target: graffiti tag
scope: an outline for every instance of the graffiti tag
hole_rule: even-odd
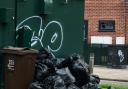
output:
[[[27,28],[32,32],[31,43],[30,42],[31,46],[32,47],[38,44],[38,41],[43,48],[44,46],[43,38],[44,39],[45,38],[44,34],[45,35],[47,31],[47,34],[49,30],[48,31],[48,27],[49,27],[54,24],[58,27],[57,31],[56,32],[53,28],[49,29],[51,30],[53,29],[52,33],[53,32],[55,33],[51,36],[50,43],[51,44],[47,44],[48,51],[49,50],[53,52],[56,52],[60,50],[62,46],[63,42],[63,29],[61,23],[58,21],[52,21],[48,22],[46,26],[43,28],[42,29],[43,25],[43,22],[41,17],[39,16],[32,16],[30,17],[29,17],[25,19],[17,25],[16,30],[17,31],[19,31],[23,26]],[[26,24],[27,21],[31,19],[39,19],[40,22],[39,27],[38,29],[34,30],[33,31],[32,27]],[[58,40],[56,39],[60,39],[60,40],[58,44],[53,44]],[[52,44],[57,45],[56,48],[52,47],[52,45],[49,45]],[[16,40],[18,36],[19,35],[17,35]]]

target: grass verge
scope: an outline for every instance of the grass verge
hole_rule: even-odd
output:
[[[110,86],[114,87],[116,89],[128,89],[128,86],[122,85],[113,84],[105,83],[101,83],[100,86],[104,89],[106,89]]]

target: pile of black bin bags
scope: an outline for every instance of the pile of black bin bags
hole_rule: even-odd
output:
[[[47,49],[43,48],[41,49],[40,49],[38,54],[37,57],[37,61],[35,70],[35,74],[32,83],[30,84],[28,89],[101,89],[98,86],[98,85],[100,82],[100,78],[98,76],[94,75],[89,75],[88,71],[88,67],[87,64],[82,61],[80,56],[78,54],[74,54],[62,60],[63,59],[58,59],[53,57],[53,56]]]

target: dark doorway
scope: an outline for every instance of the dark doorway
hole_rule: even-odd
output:
[[[88,20],[85,20],[84,23],[84,50],[83,48],[84,52],[84,58],[85,62],[89,63],[89,55],[88,57],[89,53],[88,38]]]
[[[85,20],[84,23],[84,33],[85,43],[87,43],[88,39],[88,20]]]

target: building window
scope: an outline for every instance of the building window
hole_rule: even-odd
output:
[[[99,31],[108,31],[106,32],[111,31],[115,31],[115,21],[113,20],[100,20],[99,23]]]
[[[128,0],[124,0],[126,4],[127,2],[128,4]]]

